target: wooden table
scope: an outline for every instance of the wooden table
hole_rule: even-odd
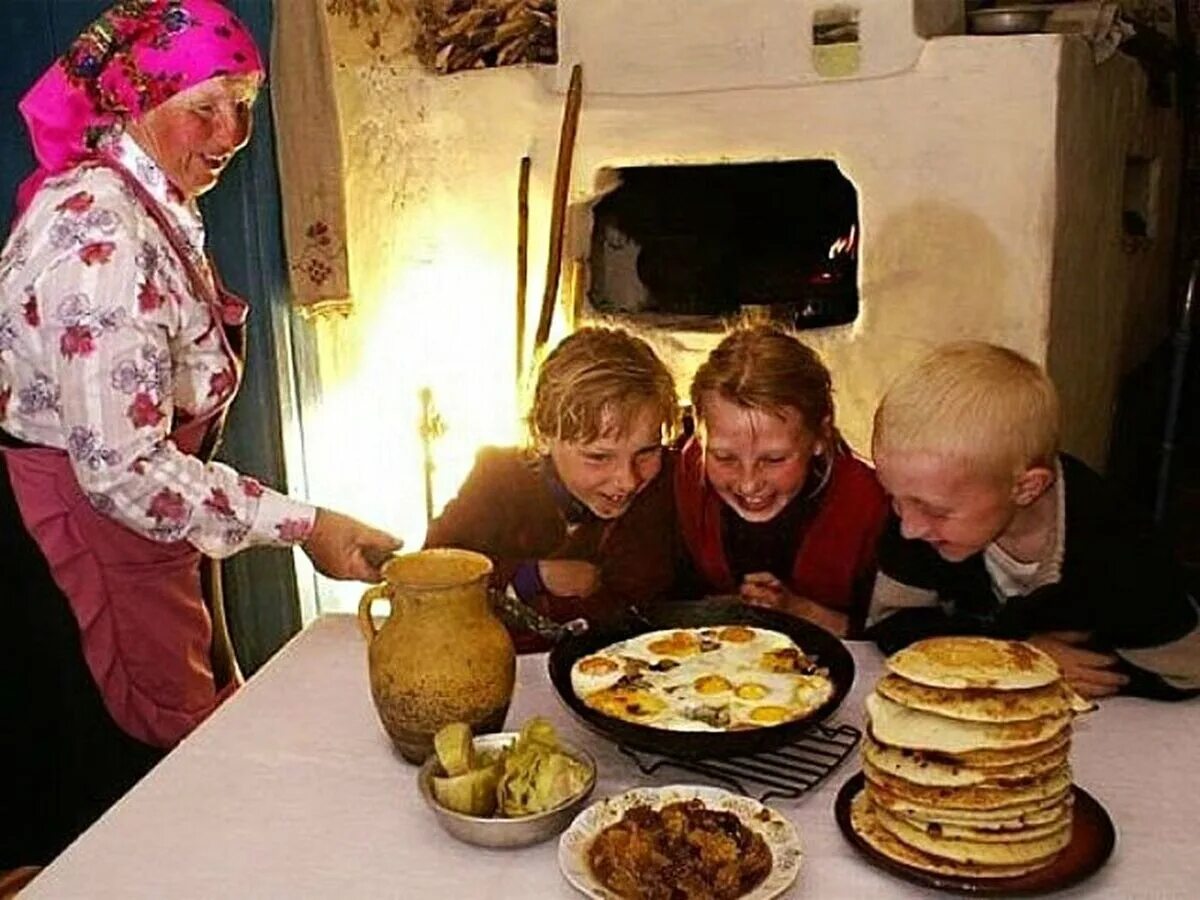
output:
[[[555,841],[517,851],[489,851],[458,843],[440,830],[416,791],[415,772],[392,749],[376,718],[367,683],[365,649],[351,616],[328,616],[313,623],[149,776],[35,880],[23,897],[149,898],[300,897],[361,898],[576,898],[558,871]],[[1077,780],[1106,806],[1118,827],[1118,846],[1109,864],[1091,880],[1055,897],[1179,898],[1200,896],[1198,747],[1200,743],[1200,702],[1165,704],[1120,697],[1077,724],[1073,758]],[[792,896],[816,898],[920,898],[930,894],[875,869],[861,859],[839,833],[831,812],[837,789],[858,767],[850,761],[816,790],[800,799],[773,803],[798,826],[807,854]],[[548,716],[567,737],[591,749],[601,766],[597,797],[639,785],[691,780],[677,774],[645,776],[613,746],[578,726],[554,696],[542,656],[521,657],[510,725],[536,714]],[[869,644],[851,644],[859,677],[838,718],[861,725],[863,696],[881,672],[881,657]]]

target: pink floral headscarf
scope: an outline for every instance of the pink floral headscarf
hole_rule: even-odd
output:
[[[17,190],[17,211],[20,216],[45,178],[73,167],[93,153],[104,135],[115,125],[134,120],[181,91],[220,75],[244,75],[264,72],[263,63],[248,29],[218,0],[120,0],[76,38],[66,53],[41,77],[18,104],[26,123],[39,167]]]

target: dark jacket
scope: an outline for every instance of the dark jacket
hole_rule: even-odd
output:
[[[616,624],[634,608],[644,608],[665,598],[673,587],[676,550],[674,511],[671,494],[673,454],[663,450],[663,471],[638,494],[631,506],[620,518],[606,521],[590,515],[568,533],[567,519],[536,453],[518,448],[483,448],[460,491],[428,529],[426,547],[451,546],[478,551],[490,557],[495,565],[493,584],[503,590],[524,563],[545,559],[571,559],[591,562],[600,568],[600,590],[588,598],[561,598],[542,591],[525,600],[539,612],[559,623],[582,617],[599,626]],[[530,632],[512,629],[520,653],[546,649],[547,643]]]
[[[867,631],[885,653],[892,653],[918,639],[939,635],[966,634],[1022,639],[1041,632],[1067,630],[1091,633],[1090,649],[1107,652],[1161,647],[1189,636],[1199,625],[1183,572],[1145,514],[1120,499],[1110,486],[1083,463],[1065,454],[1061,456],[1065,502],[1065,529],[1060,581],[999,602],[981,553],[960,562],[945,561],[925,542],[904,539],[893,516],[878,551],[880,573],[904,585],[937,593],[938,606],[896,611]],[[1126,692],[1170,698],[1192,695],[1167,685],[1159,676],[1125,662],[1122,669],[1132,678]]]

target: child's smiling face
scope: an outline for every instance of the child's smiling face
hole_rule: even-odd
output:
[[[714,393],[705,398],[700,426],[703,441],[706,478],[718,495],[743,519],[750,522],[767,522],[776,517],[803,488],[807,480],[812,459],[821,443],[820,437],[807,428],[799,411],[790,407],[777,414],[735,403]]]
[[[876,449],[875,461],[878,478],[891,498],[893,508],[900,520],[901,532],[904,538],[925,541],[944,559],[956,563],[979,553],[1006,531],[1020,507],[1014,495],[1015,485],[1013,479],[987,475],[971,468],[963,462],[926,452],[887,452]]]
[[[555,438],[547,441],[547,449],[560,479],[569,492],[601,519],[615,519],[627,511],[636,496],[659,474],[662,464],[662,441],[663,423],[655,408],[648,404],[630,418],[628,427],[621,433],[614,427],[602,428],[600,436],[592,441],[578,443]]]

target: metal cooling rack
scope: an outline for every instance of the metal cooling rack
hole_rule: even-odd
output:
[[[643,774],[651,775],[665,768],[677,769],[704,776],[719,782],[742,794],[764,802],[771,798],[796,799],[817,786],[842,763],[861,739],[861,730],[848,724],[828,725],[816,724],[794,743],[778,749],[753,755],[720,759],[690,760],[633,750],[619,745],[621,753],[633,760]]]

